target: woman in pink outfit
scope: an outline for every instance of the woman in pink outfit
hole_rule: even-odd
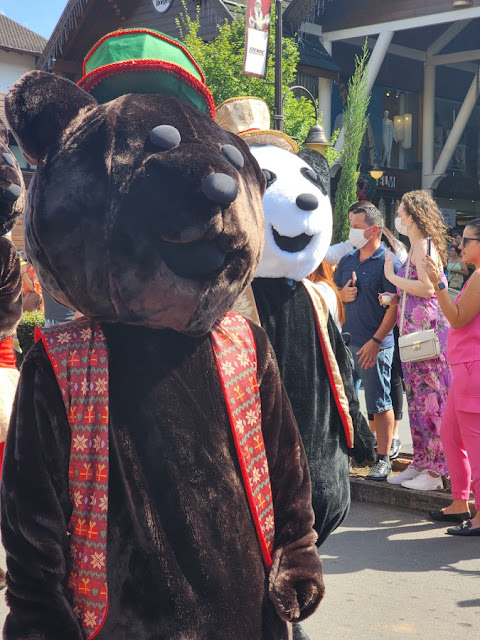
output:
[[[453,302],[443,284],[438,266],[427,256],[423,262],[425,271],[436,290],[438,301],[451,326],[447,342],[447,360],[451,367],[452,381],[441,425],[441,436],[450,474],[453,502],[442,510],[430,511],[433,520],[458,522],[459,526],[448,528],[446,532],[453,535],[480,536],[480,219],[476,219],[465,227],[461,244],[462,260],[466,263],[473,263],[476,269]],[[472,478],[475,498],[476,515],[471,517],[468,505]]]

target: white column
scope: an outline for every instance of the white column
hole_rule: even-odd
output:
[[[331,79],[318,77],[318,92],[319,110],[321,114],[322,124],[327,138],[330,138],[331,134],[331,94],[332,90],[331,85]]]
[[[321,113],[323,128],[328,139],[331,135],[331,104],[332,82],[330,79],[318,77],[318,92],[319,110]],[[332,54],[332,42],[322,42],[323,45],[331,57]]]
[[[372,90],[382,64],[394,34],[394,31],[385,31],[380,33],[377,39],[366,68],[367,78],[367,91],[369,94]],[[342,126],[342,129],[335,145],[335,150],[338,152],[342,151],[344,144],[344,130]]]
[[[427,177],[433,173],[434,151],[435,87],[435,66],[426,63],[424,67],[423,113],[422,161],[422,188],[432,193]]]
[[[450,132],[433,172],[434,175],[440,175],[445,173],[455,150],[465,129],[472,112],[476,104],[479,93],[478,83],[479,79],[478,70],[474,77],[461,108]]]
[[[367,72],[367,91],[369,94],[372,90],[381,67],[393,37],[395,31],[385,31],[380,33],[378,37],[369,59],[366,72]]]

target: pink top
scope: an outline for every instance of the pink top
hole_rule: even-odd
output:
[[[477,313],[472,320],[460,329],[456,329],[450,327],[447,340],[447,361],[450,365],[473,361],[480,360],[480,313]],[[458,302],[466,285],[466,282],[461,291],[455,298],[455,302]]]

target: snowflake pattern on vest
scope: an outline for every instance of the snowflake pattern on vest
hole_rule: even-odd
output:
[[[275,531],[273,503],[268,464],[261,426],[261,405],[257,379],[257,364],[254,338],[248,322],[239,313],[232,311],[215,324],[211,336],[213,347],[226,401],[243,479],[263,558],[266,568],[270,570]]]
[[[69,492],[73,507],[72,515],[68,526],[71,564],[68,576],[67,585],[72,594],[74,610],[87,640],[98,634],[107,614],[107,534],[109,453],[108,414],[108,361],[105,336],[98,325],[83,320],[38,331],[51,362],[61,391],[71,431],[71,445],[69,471]]]

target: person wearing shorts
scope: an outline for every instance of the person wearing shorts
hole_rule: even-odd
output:
[[[378,302],[379,294],[385,292],[397,293],[384,274],[386,248],[381,239],[384,223],[382,215],[372,203],[360,200],[349,208],[350,230],[349,239],[355,249],[342,258],[335,273],[335,281],[345,306],[346,320],[342,331],[351,335],[350,348],[353,355],[355,372],[357,376],[357,391],[362,383],[365,395],[367,411],[373,418],[370,424],[377,437],[377,461],[366,478],[381,481],[387,479],[391,473],[390,453],[394,424],[394,416],[390,391],[391,370],[394,351],[393,327],[396,323],[397,304],[381,307]],[[394,266],[397,271],[400,267],[400,261],[393,255]]]

